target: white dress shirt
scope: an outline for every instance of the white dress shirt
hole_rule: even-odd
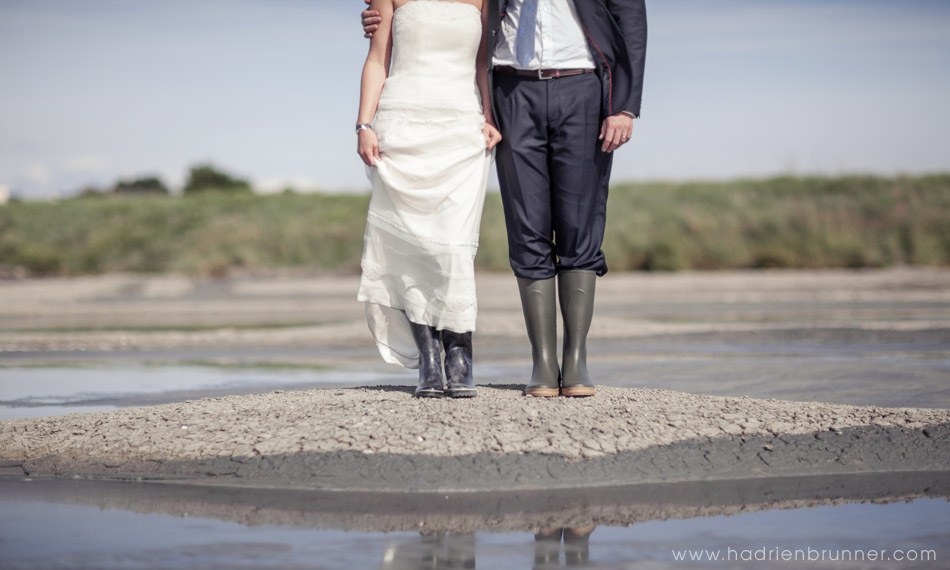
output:
[[[502,21],[493,55],[493,65],[509,66],[521,69],[594,69],[595,65],[583,30],[577,16],[573,0],[538,0],[538,9],[535,42],[535,55],[525,68],[517,62],[517,33],[523,0],[509,0],[505,15]]]

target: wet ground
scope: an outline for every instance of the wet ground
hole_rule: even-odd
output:
[[[506,527],[469,521],[462,527],[428,532],[426,521],[444,521],[444,514],[414,500],[392,499],[381,512],[366,512],[365,520],[386,520],[394,512],[418,517],[421,531],[406,531],[406,517],[383,531],[346,522],[347,505],[326,511],[326,496],[304,509],[289,508],[283,498],[256,491],[223,502],[244,505],[249,513],[272,510],[274,516],[257,519],[206,507],[222,502],[213,489],[191,489],[185,503],[148,489],[156,484],[0,480],[0,560],[9,568],[411,568],[470,567],[473,556],[480,568],[543,568],[582,562],[596,568],[746,567],[751,568],[950,568],[950,504],[946,500],[949,468],[900,489],[888,482],[862,486],[854,476],[823,486],[811,479],[791,485],[768,484],[752,497],[734,491],[710,509],[709,502],[643,504],[642,494],[667,496],[656,487],[639,490],[625,516],[601,517],[596,494],[566,505],[548,498],[543,517],[525,517]],[[107,276],[102,278],[0,283],[0,419],[45,416],[284,389],[413,383],[413,373],[379,365],[354,296],[355,279],[304,276],[201,281],[172,277]],[[599,384],[620,387],[648,387],[707,394],[897,407],[950,408],[950,271],[899,270],[875,272],[785,272],[607,276],[599,282],[597,314],[591,336],[591,369]],[[479,284],[481,311],[475,345],[479,383],[520,383],[531,369],[512,277],[483,275]],[[731,549],[741,552],[776,549],[859,550],[934,549],[937,560],[814,561],[676,562],[674,549]],[[534,539],[542,524],[563,524],[576,529],[565,546]],[[489,512],[482,518],[496,521],[510,515]],[[709,490],[695,483],[692,494],[706,496]],[[643,518],[629,515],[642,506]]]

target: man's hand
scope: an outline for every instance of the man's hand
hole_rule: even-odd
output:
[[[603,152],[612,152],[627,142],[628,142],[632,134],[633,126],[633,118],[628,114],[621,112],[608,117],[603,121],[600,134],[598,140],[603,140],[602,149]]]
[[[361,13],[363,30],[364,32],[364,37],[371,38],[377,29],[381,19],[378,11],[370,10],[367,9]],[[367,5],[371,4],[371,0],[364,0]]]

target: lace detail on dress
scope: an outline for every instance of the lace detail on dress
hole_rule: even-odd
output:
[[[445,311],[457,314],[464,314],[476,309],[477,300],[475,295],[455,294],[444,295],[427,284],[416,281],[407,275],[387,273],[384,268],[374,263],[364,260],[361,265],[364,280],[371,282],[386,280],[390,282],[388,289],[390,297],[395,297],[394,308],[402,310],[406,310],[411,303],[406,303],[407,291],[425,291],[428,304],[428,311],[435,310],[439,312]],[[399,286],[393,286],[396,282]]]
[[[451,297],[443,297],[444,306],[448,311],[456,313],[463,313],[469,310],[473,306],[475,305],[475,301],[474,297],[449,296]]]
[[[376,263],[371,262],[367,260],[363,260],[361,264],[361,268],[364,276],[368,279],[373,281],[377,281],[385,275],[385,271],[383,267]]]
[[[387,218],[372,210],[368,210],[368,221],[381,223],[387,227],[405,234],[419,240],[450,247],[462,247],[478,249],[478,241],[468,241],[456,242],[440,240],[432,237],[417,234],[412,232],[407,228]]]
[[[470,126],[476,126],[480,129],[484,125],[485,119],[481,109],[435,108],[427,107],[423,108],[411,107],[379,107],[376,116],[376,120],[403,121],[424,124],[440,124],[451,123],[456,126],[470,123]],[[417,1],[433,1],[440,2],[446,0],[413,0]]]

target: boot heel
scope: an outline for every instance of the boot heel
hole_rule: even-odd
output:
[[[525,395],[535,397],[557,397],[559,394],[559,388],[539,387],[526,386],[524,391]]]

